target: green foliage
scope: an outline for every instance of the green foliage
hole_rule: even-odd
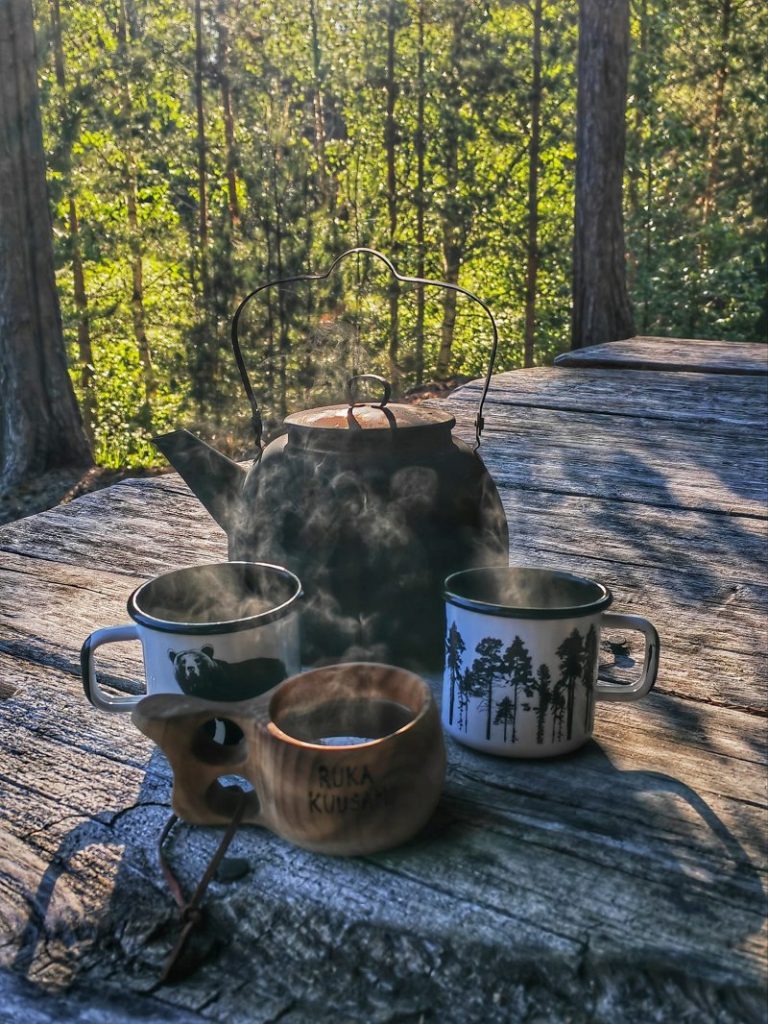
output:
[[[765,40],[768,35],[768,9],[761,2],[724,0],[689,0],[675,5],[642,1],[635,17],[635,49],[628,106],[627,201],[627,246],[638,333],[740,340],[763,340],[768,326],[766,302],[764,147],[767,91],[764,72]]]
[[[107,466],[155,462],[150,434],[182,422],[211,434],[235,430],[232,446],[245,445],[246,407],[228,343],[229,323],[240,298],[265,281],[323,268],[346,247],[369,244],[391,254],[401,272],[443,279],[449,275],[489,303],[501,328],[497,370],[522,366],[532,72],[532,10],[527,4],[462,0],[276,0],[256,5],[227,0],[201,0],[200,59],[196,51],[195,3],[59,0],[60,27],[54,4],[37,4],[41,88],[62,310],[73,378],[85,408],[91,395],[96,458]],[[763,4],[727,0],[636,0],[626,175],[628,267],[639,332],[740,339],[765,332],[761,113],[766,107],[760,48],[768,27]],[[461,299],[452,325],[441,293],[427,291],[421,321],[413,288],[400,290],[397,351],[390,350],[389,280],[380,269],[357,262],[324,287],[265,293],[255,300],[243,326],[243,342],[253,383],[270,425],[296,406],[341,400],[345,375],[366,370],[397,376],[400,390],[434,376],[447,337],[450,375],[478,376],[486,371],[491,333],[483,314]],[[543,63],[535,362],[548,363],[569,344],[574,161],[577,4],[548,2],[543,5]],[[394,182],[387,177],[387,97],[393,97]],[[394,41],[393,77],[387,63],[389,39]],[[207,211],[201,219],[201,171]]]

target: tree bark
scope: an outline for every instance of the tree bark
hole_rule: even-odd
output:
[[[10,488],[47,469],[91,466],[92,458],[66,365],[54,269],[51,224],[45,175],[45,164],[36,77],[37,63],[31,5],[25,0],[3,0],[0,9],[0,168],[0,322],[0,488]]]
[[[426,86],[425,77],[425,23],[424,0],[418,0],[417,20],[418,42],[417,73],[417,115],[414,145],[417,163],[417,177],[414,201],[416,209],[416,240],[417,256],[416,277],[425,278],[425,162],[426,148],[425,125]],[[425,291],[424,285],[417,285],[416,297],[415,378],[417,386],[423,384],[424,372]]]
[[[537,279],[539,261],[538,242],[538,191],[540,136],[542,52],[541,46],[542,0],[534,0],[532,54],[533,77],[531,92],[531,133],[529,149],[528,200],[528,223],[526,255],[525,327],[524,338],[524,367],[533,367],[534,358],[535,326]]]
[[[227,5],[226,0],[219,0],[217,24],[218,29],[217,50],[217,59],[225,138],[225,153],[229,222],[232,231],[240,225],[240,212],[237,188],[237,156],[234,118],[229,71],[229,29]]]
[[[151,427],[154,400],[156,395],[156,383],[153,362],[146,327],[143,280],[143,243],[138,212],[138,192],[137,172],[133,138],[133,104],[131,88],[131,72],[129,26],[131,12],[128,8],[131,0],[120,0],[118,5],[117,40],[123,78],[121,86],[124,123],[126,127],[126,135],[123,143],[128,235],[132,279],[131,308],[133,330],[142,368],[145,397],[145,416],[147,427]]]
[[[396,254],[398,223],[398,204],[396,162],[397,138],[398,132],[395,111],[398,94],[398,84],[396,78],[396,36],[398,20],[398,0],[389,0],[387,11],[387,50],[385,88],[386,92],[385,145],[387,176],[387,200],[389,239],[389,255],[394,258]],[[398,362],[399,346],[399,282],[393,277],[388,285],[389,322],[388,364],[390,379],[397,388],[403,374]]]
[[[622,205],[622,185],[625,149],[625,119],[629,42],[629,0],[580,0],[578,71],[572,349],[634,336],[633,317],[626,286],[624,231]]]

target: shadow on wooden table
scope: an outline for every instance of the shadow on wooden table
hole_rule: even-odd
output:
[[[729,828],[692,787],[661,771],[622,771],[594,740],[573,757],[537,763],[483,757],[451,744],[449,782],[436,815],[421,836],[397,850],[367,858],[337,859],[307,854],[256,828],[241,829],[231,853],[249,858],[252,873],[241,883],[213,885],[206,899],[209,915],[190,952],[190,967],[200,969],[182,985],[161,989],[161,999],[193,1010],[213,998],[225,1000],[216,1019],[225,1020],[258,998],[260,1011],[282,1013],[288,1005],[322,1021],[329,1007],[343,1007],[349,1020],[371,1020],[378,1004],[370,986],[361,984],[359,963],[390,994],[393,1014],[420,1004],[434,1009],[423,1020],[502,1020],[514,987],[522,985],[531,1005],[553,1009],[544,1021],[562,1019],[574,997],[572,979],[556,990],[565,935],[571,943],[569,971],[585,983],[580,999],[605,1003],[633,990],[638,974],[686,976],[686,948],[695,982],[730,988],[734,965],[717,964],[717,948],[739,949],[754,929],[735,908],[763,905],[764,891],[752,860]],[[178,913],[157,867],[156,843],[168,813],[169,768],[156,750],[134,805],[103,812],[66,834],[39,883],[13,969],[41,984],[34,969],[38,947],[57,938],[59,962],[75,992],[85,986],[100,995],[118,988],[142,997],[156,992],[158,972],[179,931]],[[58,936],[50,936],[44,924],[57,881],[90,848],[97,859],[106,844],[123,847],[110,900],[98,920],[76,920]],[[187,894],[192,891],[221,835],[218,829],[188,828],[172,854]],[[456,962],[470,966],[479,1009],[451,1005],[457,996],[441,986],[441,970],[449,977]],[[545,883],[566,861],[585,885],[566,907]],[[393,947],[411,942],[421,951],[412,966],[393,965]],[[367,892],[364,914],[340,900],[339,892]],[[600,934],[605,904],[614,901],[621,924],[607,920]],[[722,1022],[752,1020],[742,1004],[737,1013],[722,1013]],[[411,970],[407,998],[391,979]],[[449,930],[429,925],[432,914],[454,919]],[[354,964],[340,953],[340,936],[354,947]],[[536,951],[520,930],[521,915],[527,931],[537,932]],[[494,906],[491,945],[480,917],[490,917]],[[534,900],[524,894],[528,878],[536,879]],[[541,954],[555,936],[550,965]],[[676,1003],[665,982],[658,996]]]
[[[67,972],[73,978],[83,969],[91,971],[100,959],[96,947],[102,939],[124,945],[129,944],[126,928],[137,911],[147,912],[159,931],[165,921],[171,931],[174,906],[158,870],[155,849],[161,830],[170,813],[169,800],[170,769],[161,753],[155,748],[146,767],[146,773],[133,803],[121,808],[106,808],[79,824],[63,837],[29,902],[31,909],[12,968],[16,972],[33,976],[40,944],[58,946],[56,953],[47,952],[60,968],[53,982],[57,988],[67,983]],[[58,916],[51,935],[46,920],[57,883],[62,877],[82,869],[103,885],[105,875],[113,874],[112,895],[99,920],[82,918],[62,923]],[[90,854],[83,869],[78,864],[83,853]]]

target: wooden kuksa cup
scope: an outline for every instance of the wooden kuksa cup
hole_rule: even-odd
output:
[[[401,668],[371,663],[349,663],[315,669],[288,679],[267,694],[241,702],[217,703],[179,695],[155,695],[144,698],[132,712],[134,724],[163,749],[174,772],[173,810],[188,823],[210,825],[229,823],[243,792],[239,787],[221,785],[219,777],[234,774],[244,777],[254,788],[246,795],[243,822],[261,825],[303,848],[330,854],[357,855],[393,847],[414,835],[429,819],[439,799],[445,772],[445,753],[438,711],[430,689],[420,677]],[[212,722],[223,724],[232,742],[215,743]]]

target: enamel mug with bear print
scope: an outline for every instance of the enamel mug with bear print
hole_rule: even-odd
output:
[[[96,630],[84,642],[81,653],[82,676],[86,695],[95,707],[108,712],[130,711],[143,696],[119,696],[104,690],[97,677],[93,655],[97,648],[107,643],[138,640],[142,645],[147,694],[182,694],[214,701],[238,701],[261,695],[300,670],[300,650],[298,604],[303,591],[299,579],[285,568],[264,563],[230,562],[189,567],[164,574],[141,584],[128,599],[129,624]]]

